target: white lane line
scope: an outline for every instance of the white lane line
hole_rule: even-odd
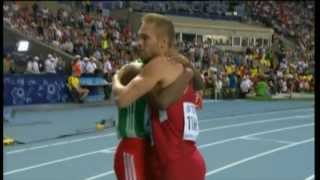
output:
[[[211,146],[219,144],[222,144],[227,142],[244,138],[250,136],[250,134],[246,135],[233,138],[223,140],[208,144],[204,144],[197,147],[200,149]],[[259,133],[260,134],[266,134],[274,132],[278,132],[281,131],[295,129],[309,126],[312,124],[306,124],[302,125],[296,126],[285,127],[287,128],[276,129],[268,131],[260,132]],[[110,174],[102,175],[104,174],[99,174],[99,175],[87,178],[84,180],[91,180],[95,179],[109,175]],[[257,133],[255,133],[252,135],[259,134]],[[293,144],[295,143],[290,143]]]
[[[306,178],[304,179],[306,180],[313,180],[314,178],[314,174],[310,176]]]
[[[19,149],[6,152],[5,155],[8,155],[20,153],[24,152],[29,151],[46,148],[57,146],[70,144],[80,142],[89,140],[102,138],[114,136],[117,134],[115,133],[110,133],[108,134],[95,136],[83,138],[76,139],[72,140],[62,141],[56,143],[38,146],[34,146],[32,147]],[[293,110],[278,111],[274,112],[261,113],[246,115],[233,116],[218,118],[214,118],[210,120],[206,119],[207,120],[201,120],[198,122],[204,122],[209,121],[211,122],[216,120],[233,119],[241,117],[245,117],[254,116],[277,113],[294,111],[309,110],[307,109],[295,109]]]
[[[95,154],[100,153],[106,150],[111,150],[115,148],[116,147],[108,147],[110,148],[101,149],[97,151],[94,151],[69,157],[43,163],[27,167],[13,170],[2,173],[5,175],[8,175],[26,171],[37,168],[54,164],[59,163],[66,161],[83,157]],[[305,124],[297,126],[290,126],[285,128],[275,129],[267,131],[240,136],[223,140],[214,142],[212,143],[204,144],[197,147],[200,149],[218,144],[222,144],[231,141],[237,140],[242,137],[252,135],[252,136],[261,134],[265,134],[273,132],[283,131],[286,130],[299,128],[309,126],[314,125],[314,123],[309,123],[311,124]]]
[[[213,99],[215,100],[211,99],[210,100],[206,99],[208,100],[203,100],[204,103],[208,103],[217,102],[224,102],[224,100],[219,100]]]
[[[283,144],[291,144],[296,142],[288,141],[279,140],[275,139],[263,138],[254,137],[246,136],[241,138],[239,138],[245,140],[258,141],[262,141],[273,142]]]
[[[115,151],[110,149],[111,150],[107,149],[104,149],[106,150],[101,150],[100,153],[112,154],[116,152]]]
[[[261,113],[246,114],[242,115],[229,116],[217,118],[212,118],[200,120],[198,121],[203,122],[211,122],[218,120],[223,120],[239,118],[246,117],[252,117],[264,115],[275,114],[287,112],[292,112],[292,111],[296,112],[305,111],[311,111],[315,109],[313,108],[304,108],[302,109],[285,110],[283,111],[276,111]]]
[[[256,133],[248,134],[236,137],[226,139],[210,143],[204,144],[198,146],[199,149],[205,148],[207,147],[216,145],[241,139],[242,138],[248,136],[254,136],[266,134],[288,130],[296,129],[305,127],[312,126],[315,124],[313,123],[308,123],[310,124],[305,124],[293,126],[291,126],[283,128],[276,129],[265,131],[260,132]]]
[[[241,99],[234,99],[230,101],[231,100],[217,99],[203,99],[203,102],[207,103],[216,102],[242,102],[240,101],[244,102],[247,100]]]
[[[92,180],[100,178],[106,176],[113,174],[114,174],[114,171],[112,170],[110,171],[109,171],[105,173],[98,174],[98,175],[87,178],[84,180]]]
[[[257,154],[253,156],[248,157],[238,161],[228,164],[224,166],[210,171],[206,173],[206,176],[209,176],[217,173],[230,168],[246,162],[252,160],[268,155],[274,153],[278,151],[285,150],[289,148],[291,148],[300,145],[312,142],[314,141],[314,138],[309,138],[311,139],[308,139],[291,144],[282,146],[274,149]]]
[[[102,149],[97,151],[94,151],[77,155],[55,160],[54,161],[50,161],[35,165],[23,168],[17,169],[10,171],[4,172],[3,174],[4,176],[13,174],[26,171],[37,168],[50,165],[67,161],[74,159],[76,159],[87,156],[92,155],[99,153],[101,153],[101,151],[108,150],[113,148],[115,147],[111,147],[111,148]]]
[[[80,142],[95,139],[97,139],[107,137],[114,136],[117,134],[115,133],[107,133],[109,134],[94,136],[82,138],[71,140],[63,141],[55,143],[45,145],[30,147],[31,148],[26,148],[10,151],[6,152],[7,155],[21,153],[26,151],[30,151],[39,149],[51,147],[63,145],[70,144],[78,142]]]
[[[300,119],[312,117],[314,115],[306,115],[304,116],[292,116],[280,118],[264,119],[266,120],[253,121],[241,123],[229,125],[221,126],[210,128],[200,130],[200,132],[205,132],[215,130],[219,130],[228,128],[244,126],[250,125],[263,123],[270,122],[281,121],[295,119]]]

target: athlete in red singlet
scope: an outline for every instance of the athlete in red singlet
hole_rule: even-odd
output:
[[[195,142],[198,132],[198,122],[196,114],[195,97],[195,91],[189,86],[183,96],[176,102],[167,106],[165,113],[160,113],[154,108],[151,133],[155,136],[154,141],[155,146],[151,150],[151,154],[146,153],[146,158],[151,157],[150,164],[161,173],[156,173],[147,180],[152,180],[156,179],[163,180],[203,180],[205,176],[205,166],[204,161],[196,147]],[[157,95],[177,80],[177,77],[183,72],[184,66],[188,66],[189,63],[179,53],[175,45],[175,35],[174,26],[171,20],[164,16],[157,14],[147,14],[143,16],[141,25],[138,32],[139,40],[139,53],[142,59],[145,63],[140,73],[126,85],[122,85],[118,78],[118,73],[114,74],[112,86],[116,104],[121,108],[126,107],[144,95],[149,94]],[[163,117],[162,114],[167,116]]]
[[[191,85],[190,85],[183,96],[179,100],[172,104],[164,111],[160,111],[156,108],[152,108],[151,113],[152,111],[152,138],[154,147],[152,149],[152,155],[150,161],[153,167],[153,171],[151,176],[157,180],[201,180],[205,179],[205,173],[206,171],[204,159],[198,150],[195,141],[199,132],[198,122],[195,103],[196,99],[196,94]]]
[[[126,108],[120,108],[119,110],[118,121],[116,122],[117,132],[120,141],[115,154],[114,163],[114,170],[118,180],[149,180],[153,178],[148,176],[150,169],[146,156],[150,147],[150,126],[151,119],[147,101],[148,96],[144,96]],[[165,109],[168,105],[177,100],[180,95],[182,95],[186,86],[191,79],[193,74],[191,69],[186,69],[183,74],[179,76],[175,82],[165,89],[156,97],[152,97],[154,104],[152,104],[158,108]],[[119,77],[121,82],[125,85],[140,72],[142,65],[140,62],[133,62],[123,67],[120,71],[121,76]],[[174,96],[178,94],[179,96]]]

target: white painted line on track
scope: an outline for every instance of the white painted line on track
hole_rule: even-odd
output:
[[[29,147],[30,148],[24,148],[5,152],[5,155],[8,155],[20,153],[24,152],[29,151],[46,148],[57,146],[70,144],[74,143],[81,142],[89,140],[102,138],[116,136],[116,133],[107,133],[109,134],[93,136],[89,137],[76,139],[72,140],[62,141],[55,143],[45,145]],[[309,110],[307,109],[296,109],[292,110],[279,111],[271,112],[261,113],[246,115],[233,116],[218,118],[212,118],[211,120],[205,119],[207,120],[201,120],[199,121],[200,123],[208,121],[212,122],[214,119],[214,121],[216,120],[233,119],[241,117],[245,117],[261,115],[273,113],[289,112],[294,111]],[[216,128],[218,128],[217,126]]]
[[[77,155],[51,161],[23,168],[13,170],[9,171],[3,173],[4,176],[18,173],[41,167],[50,165],[67,161],[71,160],[76,159],[87,156],[92,155],[99,153],[101,153],[101,151],[110,150],[114,149],[116,147],[110,147],[108,148],[102,149],[95,151],[90,152]],[[292,126],[284,128],[276,129],[271,130],[257,133],[249,134],[245,135],[218,141],[212,143],[204,144],[197,147],[200,149],[218,144],[222,144],[227,142],[237,140],[242,137],[246,136],[271,133],[272,132],[284,131],[285,130],[294,129],[309,126],[314,125],[314,123],[310,123],[312,124],[306,124],[298,126]]]
[[[314,174],[310,176],[306,178],[304,179],[306,180],[313,180],[314,178]]]
[[[115,151],[110,149],[107,149],[99,151],[102,153],[111,154],[115,153]]]
[[[200,132],[205,132],[215,130],[219,130],[228,128],[244,126],[256,124],[258,124],[270,122],[282,121],[286,120],[297,119],[302,119],[312,117],[312,115],[307,115],[303,116],[289,116],[281,118],[275,118],[262,120],[256,121],[252,121],[241,123],[233,124],[229,125],[221,126],[210,128],[200,130]]]
[[[102,149],[97,151],[94,151],[77,155],[71,156],[65,158],[54,160],[55,161],[50,161],[35,165],[23,168],[17,169],[10,171],[4,172],[3,174],[4,176],[21,172],[27,171],[32,169],[39,168],[41,167],[50,165],[67,161],[80,158],[83,157],[96,154],[99,153],[101,153],[102,150],[108,150],[113,148],[115,147],[111,147],[111,148]]]
[[[282,146],[274,149],[257,154],[253,156],[248,157],[238,161],[228,164],[224,166],[210,171],[206,173],[206,176],[209,176],[225,170],[241,164],[249,161],[252,160],[268,155],[274,153],[278,151],[284,150],[300,145],[312,142],[314,141],[314,138],[309,138],[311,139],[308,139],[291,144]]]
[[[221,100],[216,99],[218,100],[214,99],[208,99],[210,100],[207,99],[202,101],[205,103],[210,103],[214,102],[214,103],[219,102],[223,102],[226,100],[223,100],[219,99]]]
[[[248,135],[243,135],[245,136],[241,136],[234,138],[232,138],[220,141],[217,141],[216,144],[209,143],[211,144],[207,145],[209,144],[204,144],[197,147],[201,149],[203,148],[218,144],[220,144],[235,140],[242,139],[250,136]],[[260,132],[260,134],[267,134],[269,133],[282,131],[287,130],[296,129],[298,128],[310,126],[310,124],[306,124],[306,125],[297,126],[293,126],[285,128],[277,129],[268,131]],[[92,180],[109,175],[109,173],[107,173],[109,172],[113,172],[112,171],[108,171],[108,172],[100,174],[99,175],[87,178],[84,180]],[[294,144],[293,142],[289,144]],[[256,133],[255,133],[253,134],[258,134]]]
[[[305,124],[293,126],[291,126],[283,128],[276,129],[265,131],[260,132],[256,133],[248,134],[236,137],[226,139],[210,143],[204,144],[198,146],[199,149],[205,148],[207,147],[216,145],[241,139],[242,138],[248,136],[254,136],[266,134],[288,130],[296,129],[305,127],[312,126],[315,124],[313,123],[308,123],[310,124]]]
[[[92,180],[100,178],[106,176],[113,174],[114,174],[114,171],[112,170],[110,171],[109,171],[105,173],[98,174],[98,175],[87,178],[84,180]]]
[[[10,151],[6,152],[7,155],[20,153],[22,152],[35,150],[40,149],[51,147],[63,145],[70,144],[78,142],[80,142],[95,139],[97,139],[107,137],[114,136],[117,134],[115,133],[109,133],[107,134],[94,136],[82,138],[71,140],[63,141],[55,143],[45,145],[30,147],[31,148],[26,148]]]
[[[244,136],[246,137],[239,138],[244,140],[259,141],[265,141],[278,143],[283,144],[291,144],[296,142],[288,141],[274,139],[264,138],[253,137],[249,136]]]
[[[287,112],[291,112],[293,111],[297,112],[304,111],[311,111],[315,109],[313,108],[305,108],[301,109],[286,110],[282,111],[276,111],[260,113],[253,113],[241,115],[230,116],[214,118],[215,117],[201,120],[198,121],[201,122],[213,122],[217,120],[225,120],[238,118],[247,117],[252,117],[264,115],[275,114]]]

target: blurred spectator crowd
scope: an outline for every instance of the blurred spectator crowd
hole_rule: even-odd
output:
[[[299,59],[298,61],[294,61],[294,52],[290,49],[285,49],[280,46],[280,51],[276,53],[272,51],[272,47],[252,47],[247,48],[246,52],[240,53],[224,51],[214,46],[204,43],[179,43],[179,47],[182,53],[191,60],[195,67],[200,70],[204,80],[206,89],[204,93],[205,96],[213,98],[235,98],[244,97],[251,94],[256,95],[257,93],[257,84],[261,81],[266,82],[266,92],[263,94],[268,94],[269,96],[281,93],[306,92],[314,92],[314,59]]]
[[[97,62],[104,63],[112,59],[117,59],[117,61],[113,61],[113,70],[117,69],[120,66],[129,62],[135,55],[134,50],[136,46],[136,35],[131,32],[130,26],[125,26],[121,28],[118,22],[111,17],[99,15],[97,16],[91,16],[89,12],[83,11],[78,11],[68,12],[62,9],[58,9],[56,13],[49,10],[47,7],[41,8],[35,3],[31,6],[19,7],[15,2],[6,2],[4,5],[4,22],[12,28],[21,32],[27,36],[34,38],[60,49],[72,55],[80,55],[83,62],[85,63],[89,59]],[[92,71],[89,66],[89,70],[85,68],[90,74]]]
[[[272,27],[276,30],[272,47],[249,47],[244,53],[226,52],[207,42],[191,42],[177,41],[178,48],[202,73],[206,88],[203,95],[213,98],[234,98],[243,97],[247,94],[256,93],[256,85],[261,81],[266,82],[269,95],[279,93],[302,92],[313,92],[314,81],[314,1],[297,2],[293,1],[245,1],[241,2],[231,1],[217,1],[213,2],[205,1],[178,2],[172,1],[163,2],[157,1],[153,2],[133,1],[118,1],[114,8],[125,8],[129,7],[137,11],[146,11],[178,14],[188,16],[194,16],[212,18],[219,18],[228,16],[239,17],[241,21],[251,22],[256,21]],[[61,8],[54,12],[45,7],[40,7],[36,2],[29,6],[21,6],[14,2],[4,2],[3,6],[4,14],[3,19],[5,24],[29,37],[39,40],[73,55],[75,59],[72,64],[79,60],[81,74],[102,74],[109,81],[116,70],[133,60],[138,59],[137,48],[137,35],[132,31],[129,23],[121,24],[116,20],[104,13],[103,3],[99,2],[86,3],[86,2],[78,3],[79,8],[69,11]],[[64,60],[56,55],[48,54],[48,58],[42,59],[36,56],[30,59],[27,64],[26,73],[63,73],[66,66]],[[15,73],[15,66],[10,55],[5,55],[4,60],[3,73]],[[295,48],[284,48],[282,38],[291,38],[296,44]],[[96,15],[92,15],[92,11],[96,11]]]

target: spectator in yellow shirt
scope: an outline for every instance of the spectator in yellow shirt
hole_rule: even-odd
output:
[[[261,64],[264,66],[268,68],[272,67],[271,66],[270,60],[265,57],[265,55],[263,55],[261,60]]]
[[[235,65],[230,63],[229,62],[226,66],[225,64],[225,70],[227,74],[228,75],[232,74],[235,70]]]
[[[258,74],[258,68],[257,67],[253,67],[250,69],[251,77],[256,77]]]
[[[80,79],[79,75],[76,75],[76,73],[73,73],[72,75],[68,77],[68,83],[67,85],[75,101],[78,102],[82,103],[83,102],[85,97],[89,94],[89,90],[80,86]]]
[[[14,63],[12,59],[10,54],[8,54],[4,57],[3,62],[3,74],[10,73],[14,73]]]

